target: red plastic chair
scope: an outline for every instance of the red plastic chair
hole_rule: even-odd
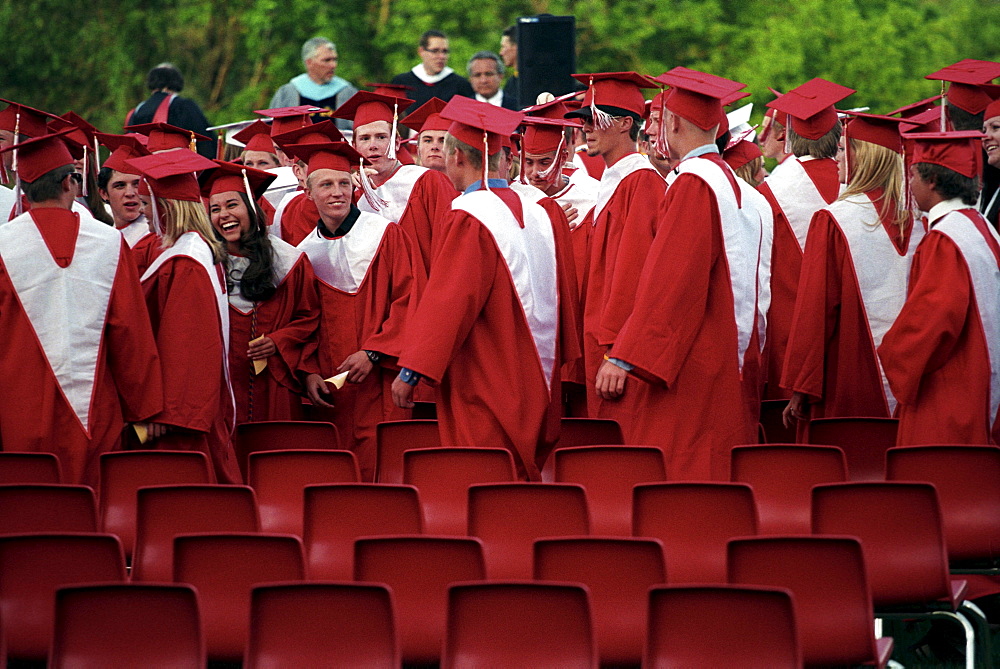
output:
[[[436,448],[441,446],[437,420],[404,420],[379,423],[376,427],[376,440],[377,458],[375,476],[375,481],[379,483],[402,484],[404,474],[404,452],[413,449]]]
[[[259,451],[298,449],[341,450],[341,442],[337,428],[333,423],[313,421],[263,421],[237,425],[233,441],[238,463],[245,481],[247,479],[248,454]]]
[[[362,536],[406,534],[420,534],[422,530],[422,517],[417,489],[412,486],[364,483],[349,484],[310,485],[305,488],[305,500],[303,536],[310,580],[351,580],[354,572],[354,541]]]
[[[51,669],[72,669],[82,667],[203,667],[206,661],[205,646],[201,630],[197,594],[189,585],[115,583],[64,587],[56,591],[55,626],[50,664]]]
[[[553,451],[560,448],[594,445],[624,445],[624,437],[620,426],[617,421],[610,419],[571,417],[562,417],[559,440],[553,447]],[[542,480],[546,482],[554,482],[554,457],[549,453],[541,470]]]
[[[130,560],[135,543],[137,495],[138,488],[159,485],[188,484],[207,484],[213,481],[209,462],[205,453],[194,451],[174,451],[136,450],[104,453],[100,457],[100,485],[98,497],[101,531],[117,534],[121,539],[126,552],[126,558]]]
[[[792,595],[788,589],[751,586],[714,584],[710,585],[685,585],[654,587],[650,591],[648,635],[642,666],[652,669],[716,669],[720,667],[740,667],[744,669],[799,669],[803,666]]]
[[[731,451],[731,480],[746,483],[752,486],[759,516],[758,533],[763,534],[807,534],[811,532],[811,516],[812,486],[822,483],[847,481],[846,461],[842,450],[837,447],[791,444],[766,444],[768,445],[736,446]]]
[[[950,565],[953,573],[982,574],[1000,574],[1000,446],[929,445],[891,448],[887,453],[887,480],[926,481],[934,484],[938,494]]]
[[[578,582],[585,584],[590,592],[592,618],[601,663],[607,665],[638,665],[642,660],[648,613],[648,590],[653,586],[664,584],[666,579],[662,545],[658,540],[620,537],[568,537],[555,539],[540,539],[535,542],[534,579],[544,581]]]
[[[357,539],[355,546],[354,580],[385,583],[393,594],[402,658],[405,664],[439,663],[446,622],[448,588],[453,582],[485,580],[485,567],[481,542],[473,537],[418,536],[394,536]]]
[[[756,535],[757,513],[751,488],[747,484],[719,482],[672,482],[668,483],[636,485],[634,491],[633,535],[639,537],[652,537],[660,540],[664,548],[668,583],[726,583],[726,559],[727,543],[732,537]]]
[[[947,617],[959,622],[966,637],[966,656],[970,669],[975,665],[975,634],[969,623],[978,627],[980,655],[985,667],[990,664],[989,626],[977,609],[966,604],[967,581],[950,578],[940,511],[934,486],[928,483],[882,482],[856,482],[815,486],[813,493],[813,528],[815,533],[857,536],[860,540],[864,551],[876,617],[907,619]]]
[[[0,484],[43,483],[57,484],[61,482],[61,471],[59,458],[56,454],[43,452],[22,452],[0,451]]]
[[[497,582],[455,584],[449,590],[448,620],[441,665],[442,669],[458,669],[488,667],[544,667],[549,668],[590,667],[594,669],[598,666],[598,657],[591,624],[589,598],[586,587],[579,584],[505,581]]]
[[[893,646],[891,637],[874,638],[872,602],[861,545],[855,537],[817,536],[773,536],[733,539],[729,545],[728,577],[732,584],[786,588],[793,593],[803,659],[806,666],[856,665],[886,667]]]
[[[95,494],[90,486],[60,484],[0,484],[0,535],[34,532],[60,533],[65,532],[97,532],[97,515]]]
[[[301,450],[259,451],[250,454],[248,460],[248,483],[256,492],[262,532],[294,534],[301,537],[305,486],[313,484],[359,482],[360,474],[356,457],[352,452],[344,450]]]
[[[259,522],[253,490],[247,486],[227,485],[190,485],[155,486],[140,488],[137,494],[137,533],[131,573],[132,581],[172,581],[174,560],[174,537],[179,534],[206,532],[259,532]]]
[[[849,480],[854,481],[877,480],[885,480],[885,452],[896,445],[898,425],[898,418],[845,417],[843,418],[819,418],[809,421],[807,442],[811,444],[836,445],[845,452]]]
[[[663,451],[657,447],[645,446],[596,445],[558,449],[553,453],[555,482],[580,483],[586,490],[592,534],[630,536],[632,528],[632,493],[634,485],[643,483],[662,482],[666,480]]]
[[[533,572],[533,544],[536,539],[546,537],[584,535],[589,534],[589,520],[584,489],[579,484],[508,483],[473,485],[469,487],[469,535],[479,537],[483,542],[488,577],[492,579],[516,578],[529,579]]]
[[[61,534],[26,534],[0,537],[0,604],[9,657],[16,660],[45,661],[49,652],[53,633],[55,590],[64,585],[105,581],[126,581],[124,555],[118,538],[112,535],[91,533],[65,533]]]
[[[394,669],[400,666],[400,653],[394,618],[392,596],[384,584],[356,583],[284,582],[257,586],[252,589],[249,637],[244,663],[244,669],[280,669],[290,667],[309,667],[334,666],[340,669]]]
[[[796,428],[794,424],[790,427],[784,427],[783,412],[789,401],[785,398],[775,400],[761,400],[759,426],[763,436],[761,443],[783,444],[796,442]]]
[[[511,482],[516,480],[516,471],[511,453],[507,449],[471,447],[467,448],[435,448],[404,451],[404,483],[416,486],[419,492],[424,518],[424,531],[429,534],[466,535],[468,524],[468,486],[472,484],[496,482]]]
[[[255,585],[270,582],[304,580],[305,573],[301,539],[291,535],[243,533],[181,535],[175,538],[174,581],[191,585],[197,590],[208,659],[212,661],[242,662],[247,644],[250,615],[250,592]]]

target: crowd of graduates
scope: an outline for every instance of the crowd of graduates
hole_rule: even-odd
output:
[[[999,63],[966,59],[928,76],[951,84],[943,94],[882,115],[850,110],[851,87],[816,78],[774,98],[758,133],[727,107],[749,95],[738,82],[679,66],[656,77],[630,72],[577,74],[580,92],[545,96],[518,111],[463,95],[414,103],[411,81],[355,93],[332,110],[303,104],[257,111],[256,121],[238,124],[213,160],[194,150],[213,139],[167,122],[173,96],[164,92],[149,122],[126,126],[123,134],[105,134],[71,111],[61,117],[12,101],[0,114],[0,148],[11,189],[0,189],[0,320],[9,351],[0,362],[0,442],[5,450],[59,452],[68,482],[94,482],[99,453],[122,448],[197,449],[210,455],[219,482],[240,482],[232,442],[235,424],[301,418],[334,422],[369,480],[374,474],[376,424],[409,417],[416,401],[436,402],[442,445],[501,445],[513,453],[521,478],[537,481],[564,414],[618,420],[628,443],[662,447],[671,479],[726,479],[730,447],[756,441],[761,399],[788,398],[785,420],[804,432],[811,417],[899,416],[899,444],[1000,442],[1000,245],[996,229],[1000,134]]]

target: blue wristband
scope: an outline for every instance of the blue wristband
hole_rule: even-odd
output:
[[[420,382],[421,375],[408,368],[402,368],[398,376],[398,378],[408,385],[415,386]]]

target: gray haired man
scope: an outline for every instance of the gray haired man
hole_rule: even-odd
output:
[[[338,62],[338,52],[335,44],[325,37],[316,36],[306,41],[302,47],[302,58],[306,71],[279,88],[270,101],[270,108],[292,107],[302,105],[312,105],[333,111],[356,93],[358,89],[346,80],[335,75]],[[336,119],[337,126],[342,130],[352,128],[352,122],[342,119]]]

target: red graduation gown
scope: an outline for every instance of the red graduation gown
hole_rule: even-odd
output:
[[[717,154],[683,160],[680,173],[670,186],[659,212],[660,225],[642,272],[634,308],[609,354],[635,366],[633,372],[641,381],[630,378],[615,409],[617,415],[632,414],[625,435],[627,443],[657,445],[665,451],[668,479],[728,479],[729,450],[733,445],[756,442],[756,416],[750,416],[741,372],[744,367],[754,368],[758,364],[757,313],[758,268],[762,231],[759,215],[727,220],[725,225],[738,234],[729,249],[720,211],[720,197],[733,204],[740,202],[735,177]],[[757,373],[753,370],[751,385],[757,385]],[[700,175],[711,176],[711,184]]]
[[[1000,444],[1000,422],[996,408],[1000,399],[1000,357],[995,349],[1000,348],[1000,247],[996,233],[972,208],[951,212],[937,219],[916,251],[913,262],[907,299],[900,313],[878,350],[887,377],[899,403],[898,444]],[[974,224],[965,212],[977,219]]]
[[[852,197],[820,210],[813,217],[804,253],[795,311],[786,354],[781,386],[789,390],[805,393],[810,399],[810,417],[890,417],[896,401],[884,391],[882,374],[875,350],[890,323],[894,320],[903,304],[911,261],[918,242],[922,237],[922,225],[915,234],[911,225],[901,242],[897,226],[891,219],[894,208],[881,218],[868,194]]]
[[[280,207],[280,239],[295,247],[313,232],[319,219],[319,214],[314,202],[310,199],[304,191],[299,191],[286,203],[284,207]]]
[[[164,409],[151,420],[178,428],[152,443],[153,447],[163,449],[198,450],[206,453],[212,462],[216,478],[221,483],[238,483],[242,481],[231,440],[234,423],[234,405],[227,370],[227,354],[225,342],[229,327],[220,311],[220,297],[225,301],[225,282],[220,265],[211,265],[211,251],[198,234],[190,231],[184,235],[154,263],[143,278],[142,283],[163,367]]]
[[[303,416],[301,395],[305,392],[301,382],[308,373],[320,373],[315,361],[320,311],[315,276],[308,258],[301,252],[272,237],[271,241],[278,280],[275,294],[264,302],[251,303],[241,296],[238,283],[230,293],[229,316],[230,321],[229,360],[230,376],[236,404],[236,423],[275,420],[301,420]],[[250,340],[267,335],[274,343],[277,351],[266,359],[267,366],[259,375],[254,372],[253,362],[247,355]]]
[[[99,454],[117,448],[125,422],[144,421],[163,407],[159,361],[135,267],[120,233],[85,215],[54,208],[35,208],[34,215],[27,213],[0,227],[0,331],[4,335],[6,354],[0,357],[0,440],[5,450],[55,452],[61,460],[64,483],[97,484]],[[22,278],[44,281],[44,295],[24,291]],[[66,334],[55,341],[38,335],[36,328]],[[89,357],[92,367],[82,368],[83,357]],[[76,300],[86,301],[75,310]]]
[[[606,170],[602,177],[600,193],[612,192],[606,200],[600,195],[591,216],[581,225],[589,225],[589,255],[583,292],[583,342],[589,414],[593,417],[605,416],[605,402],[598,398],[594,389],[596,375],[606,353],[616,341],[620,330],[632,312],[640,274],[656,230],[657,213],[666,189],[665,181],[638,152],[624,157]],[[622,421],[627,435],[630,416],[611,407],[612,417]]]
[[[373,214],[362,212],[351,230],[344,236],[332,239],[322,236],[317,227],[298,247],[310,257],[317,278],[321,312],[318,355],[319,373],[326,378],[335,375],[338,367],[349,355],[362,350],[376,351],[385,357],[360,384],[349,383],[332,394],[332,403],[335,407],[330,418],[337,426],[344,445],[356,453],[364,480],[373,480],[376,456],[375,429],[379,422],[410,418],[411,412],[394,406],[390,388],[397,371],[394,364],[402,349],[402,336],[414,281],[410,240],[401,228]],[[350,267],[343,261],[347,256],[357,261]]]
[[[764,399],[790,398],[791,394],[779,386],[793,316],[805,241],[812,215],[821,208],[834,202],[840,190],[836,160],[830,159],[804,160],[789,157],[782,165],[781,171],[761,184],[759,189],[772,205],[774,216],[774,228],[771,269],[771,300],[765,346],[766,384]]]
[[[434,231],[449,214],[452,202],[458,194],[448,177],[441,172],[414,165],[401,165],[386,182],[375,189],[375,193],[389,204],[375,210],[359,191],[356,199],[360,210],[377,214],[400,225],[407,233],[414,247],[415,257],[419,259],[423,275],[421,279],[425,278],[430,269]]]
[[[496,189],[492,192],[478,191],[456,198],[451,216],[443,225],[426,289],[408,325],[405,350],[399,365],[418,372],[437,385],[440,434],[443,446],[487,446],[508,448],[514,456],[521,477],[540,480],[539,465],[558,436],[559,416],[558,367],[580,355],[574,329],[573,280],[565,235],[568,230],[564,221],[555,221],[545,208],[556,203],[531,202],[508,189]],[[535,315],[543,313],[536,307],[543,303],[553,308],[528,322],[521,292],[530,283],[538,298],[528,305]],[[525,242],[551,237],[553,246]],[[549,276],[550,282],[525,280],[529,276]],[[489,224],[466,209],[471,209],[490,219]],[[519,241],[526,243],[515,252],[510,249]],[[515,212],[520,205],[522,226]]]

